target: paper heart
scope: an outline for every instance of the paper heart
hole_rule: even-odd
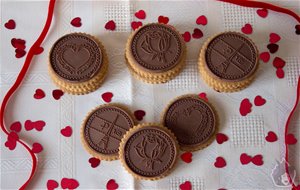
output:
[[[10,149],[8,150],[14,150],[17,144],[17,142],[15,141],[6,141],[5,144],[6,147]]]
[[[105,29],[113,31],[116,29],[116,25],[114,21],[112,20],[108,21],[105,25]]]
[[[257,106],[261,106],[265,104],[266,102],[266,100],[259,95],[257,96],[256,96],[254,100],[254,104]]]
[[[8,29],[11,30],[15,29],[16,25],[15,21],[12,19],[11,19],[7,21],[4,26]]]
[[[293,134],[289,134],[285,137],[287,138],[285,139],[287,144],[290,145],[296,144],[297,142],[297,140]]]
[[[264,165],[263,164],[263,159],[262,155],[256,155],[251,159],[252,161],[252,163],[258,166]]]
[[[107,190],[114,190],[118,189],[119,186],[118,185],[114,179],[110,179],[107,183],[106,186]]]
[[[270,59],[270,53],[268,52],[263,52],[260,54],[260,58],[263,62],[267,63]]]
[[[33,143],[32,148],[32,152],[38,154],[36,153],[41,153],[39,152],[43,151],[43,148],[41,144],[37,143]]]
[[[61,131],[60,131],[62,135],[66,137],[70,137],[72,134],[72,128],[69,126],[64,127],[66,128],[61,129]]]
[[[100,162],[101,162],[100,159],[93,157],[88,160],[91,165],[92,168],[97,168],[95,167],[99,166]]]
[[[79,17],[75,17],[75,19],[74,17],[70,23],[72,26],[76,27],[80,27],[82,25],[81,20],[81,18]]]
[[[185,181],[184,183],[180,184],[179,188],[181,189],[179,190],[192,190],[192,185],[190,181]]]
[[[142,22],[138,21],[133,21],[131,24],[132,29],[135,30],[142,26],[143,25]]]
[[[251,112],[252,105],[249,100],[250,99],[246,98],[241,101],[239,110],[241,115],[244,116],[245,116],[249,113]]]
[[[52,95],[55,100],[59,100],[64,94],[64,92],[62,90],[58,89],[52,91]]]
[[[265,8],[261,8],[263,9],[259,9],[256,11],[259,16],[263,18],[266,18],[268,14],[268,10]]]
[[[217,133],[216,136],[216,140],[218,144],[222,144],[227,141],[228,141],[228,139],[227,135],[226,135],[222,133]]]
[[[278,40],[279,42],[281,38],[278,34],[274,33],[271,33],[269,36],[269,42],[274,44],[278,42]]]
[[[21,130],[22,125],[20,125],[22,124],[18,121],[15,122],[10,125],[10,130],[17,132],[20,132]]]
[[[274,142],[278,140],[276,133],[272,131],[269,131],[266,137],[265,136],[266,141],[270,142]]]
[[[111,92],[106,92],[102,94],[102,99],[107,103],[111,102],[113,97],[113,93]]]
[[[200,16],[196,19],[196,24],[201,25],[207,25],[208,22],[206,16],[202,15]]]
[[[136,12],[135,15],[138,19],[145,19],[146,18],[146,14],[144,10],[140,10]]]
[[[44,50],[44,48],[43,47],[39,47],[35,49],[34,54],[37,55],[41,54]]]
[[[276,71],[276,76],[280,79],[284,78],[285,74],[284,75],[284,70],[282,68],[278,68]]]
[[[192,36],[193,38],[198,39],[202,37],[203,37],[203,33],[200,29],[196,28],[195,28],[193,33]]]
[[[36,89],[35,94],[32,96],[36,99],[41,99],[45,97],[45,92],[41,89]]]
[[[245,34],[252,34],[253,30],[252,26],[250,25],[252,24],[246,24],[242,27],[241,31]]]
[[[295,32],[297,35],[300,35],[300,25],[296,25],[295,28],[296,29]]]
[[[276,44],[271,43],[267,45],[267,49],[268,48],[270,53],[272,53],[272,54],[277,52],[279,48],[280,47]]]
[[[16,49],[15,52],[15,57],[17,58],[21,58],[26,55],[26,51],[23,49]]]
[[[182,33],[182,36],[185,42],[189,42],[191,40],[191,36],[190,32],[186,31],[183,35]]]
[[[206,101],[208,101],[208,99],[206,93],[203,92],[198,95],[199,97],[200,98]]]
[[[300,184],[297,186],[292,188],[292,190],[300,190]]]
[[[29,131],[33,129],[36,129],[38,131],[42,131],[44,126],[47,124],[45,122],[41,120],[35,121],[34,122],[30,120],[26,120],[25,123],[25,128],[28,132]]]
[[[144,115],[145,117],[146,112],[142,110],[136,110],[134,113],[135,118],[139,121],[143,120]]]
[[[186,152],[182,154],[180,155],[182,156],[180,156],[182,160],[183,161],[187,163],[191,163],[192,162],[192,158],[193,154],[190,152]]]
[[[11,40],[11,44],[14,48],[19,49],[25,49],[26,47],[26,41],[22,39],[12,38]]]
[[[222,168],[226,166],[226,162],[224,158],[222,157],[217,157],[215,162],[214,165],[216,168]]]
[[[273,66],[276,68],[283,68],[284,67],[286,62],[282,59],[279,57],[275,57],[273,61]]]
[[[47,181],[47,190],[53,190],[59,187],[59,185],[57,181],[53,180],[51,180],[51,179]]]
[[[161,16],[158,17],[158,21],[159,23],[168,24],[169,20],[169,18],[161,15]]]
[[[77,180],[70,178],[63,178],[61,181],[61,185],[62,189],[75,189],[80,186],[79,185],[79,184]]]
[[[252,157],[246,154],[247,153],[242,153],[240,156],[240,162],[244,165],[245,165],[251,162]]]

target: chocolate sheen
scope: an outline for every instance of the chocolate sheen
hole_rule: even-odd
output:
[[[240,80],[244,79],[253,74],[256,69],[258,62],[258,53],[256,48],[254,44],[247,38],[241,34],[231,32],[227,32],[217,36],[208,44],[205,55],[206,61],[207,66],[212,73],[218,77],[222,79],[231,80]]]
[[[171,104],[165,114],[164,121],[164,125],[170,129],[176,136],[178,141],[181,146],[196,146],[206,142],[214,133],[216,129],[216,118],[214,113],[212,109],[204,100],[194,97],[184,97],[177,100]]]
[[[183,51],[181,36],[175,30],[168,26],[161,24],[150,24],[141,28],[137,32],[133,37],[131,43],[131,52],[138,66],[145,70],[153,72],[163,72],[171,69],[177,65],[180,61]]]
[[[84,136],[86,141],[92,149],[102,154],[118,154],[119,147],[121,140],[124,135],[129,129],[133,127],[134,123],[131,117],[125,111],[118,107],[112,106],[105,106],[107,107],[102,107],[93,112],[89,117],[86,122],[84,130]]]
[[[167,133],[161,129],[157,127],[145,126],[132,134],[128,139],[124,147],[124,153],[123,157],[127,165],[131,171],[141,176],[148,177],[157,177],[167,172],[174,164],[176,159],[177,153],[176,145],[174,139]]]
[[[58,76],[62,78],[71,82],[83,82],[88,80],[95,76],[101,68],[103,56],[100,48],[98,44],[95,40],[91,38],[87,35],[76,33],[72,33],[74,34],[69,34],[62,37],[54,44],[50,53],[50,63],[53,69]]]

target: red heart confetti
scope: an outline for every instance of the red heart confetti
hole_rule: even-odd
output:
[[[276,44],[271,43],[267,45],[267,47],[269,50],[269,52],[273,54],[277,52],[279,48],[280,47]]]
[[[256,96],[254,100],[254,104],[257,106],[261,106],[265,104],[266,102],[266,100],[259,95],[257,96]]]
[[[17,141],[19,138],[18,134],[14,132],[10,132],[7,137],[7,142],[6,140],[5,145],[8,149],[9,147],[9,150],[14,150],[17,144]]]
[[[186,152],[182,154],[180,155],[182,156],[180,156],[183,162],[184,161],[186,163],[191,163],[192,162],[192,158],[193,154],[190,152]]]
[[[217,133],[216,136],[216,140],[218,144],[222,144],[227,141],[228,141],[228,139],[227,135],[226,135],[222,133]]]
[[[182,33],[182,36],[185,42],[189,42],[191,40],[191,36],[190,32],[186,31],[183,35]]]
[[[62,90],[58,89],[52,91],[52,95],[55,100],[59,100],[64,94],[64,92]]]
[[[208,22],[206,16],[204,15],[199,16],[196,20],[196,24],[201,25],[207,25]]]
[[[139,121],[143,120],[143,118],[145,115],[146,114],[145,111],[141,110],[136,110],[134,113],[135,118]]]
[[[196,28],[195,28],[193,33],[192,36],[193,38],[198,39],[202,37],[203,37],[203,33],[200,29]]]
[[[47,190],[53,190],[59,187],[59,185],[57,181],[51,179],[47,181]]]
[[[275,57],[273,61],[273,66],[276,68],[283,68],[284,67],[286,62],[282,59],[279,57]]]
[[[11,44],[14,48],[19,49],[25,49],[26,47],[26,41],[22,39],[18,38],[19,39],[15,38],[12,38],[11,40]]]
[[[262,155],[255,155],[252,159],[252,163],[258,166],[264,165],[263,164],[263,159]]]
[[[16,25],[15,21],[12,19],[9,20],[4,24],[5,28],[10,29],[8,30],[12,30],[15,29]]]
[[[91,165],[92,168],[94,168],[98,167],[101,161],[100,160],[100,159],[93,157],[92,157],[88,160]]]
[[[145,19],[146,18],[146,14],[144,10],[140,10],[136,12],[135,15],[138,19]]]
[[[113,97],[113,93],[111,92],[106,92],[102,94],[102,98],[104,102],[108,103],[111,102]]]
[[[43,47],[39,47],[35,49],[34,54],[37,55],[41,54],[44,50],[44,48]]]
[[[249,113],[251,112],[252,105],[249,100],[250,99],[246,98],[241,101],[239,110],[241,115],[244,116],[245,116]]]
[[[26,120],[25,123],[25,128],[28,132],[29,131],[33,129],[36,129],[38,131],[42,131],[44,126],[47,124],[43,121],[41,120],[40,120],[33,122],[30,120]]]
[[[161,16],[158,17],[158,22],[164,24],[168,24],[169,20],[169,18],[161,15]]]
[[[75,19],[74,17],[70,23],[72,26],[77,27],[81,27],[82,23],[81,22],[81,18],[79,17],[75,17]]]
[[[245,153],[242,153],[240,156],[240,162],[244,165],[245,165],[251,162],[252,157]]]
[[[267,142],[274,142],[278,140],[276,133],[272,131],[269,131],[266,137],[265,138]]]
[[[79,185],[79,184],[77,180],[70,178],[63,178],[61,181],[61,185],[62,189],[75,189],[80,186]]]
[[[15,52],[15,57],[17,58],[21,58],[26,55],[26,51],[23,49],[16,49]]]
[[[214,165],[216,168],[222,168],[226,166],[226,162],[224,158],[222,157],[217,157],[215,162]]]
[[[18,133],[19,132],[21,131],[22,126],[20,122],[18,121],[15,122],[10,125],[10,130],[11,130]]]
[[[261,9],[259,9],[256,11],[259,16],[263,18],[266,18],[268,14],[268,10],[265,8]]]
[[[208,99],[206,93],[203,92],[198,95],[199,97],[200,98],[208,102]]]
[[[185,181],[184,183],[180,184],[179,188],[181,189],[179,190],[192,190],[192,185],[190,181]]]
[[[70,137],[72,134],[72,128],[69,126],[64,127],[66,128],[61,129],[61,131],[60,131],[62,135],[66,137]]]
[[[249,24],[245,24],[242,28],[241,31],[245,34],[252,34],[253,30],[253,29],[251,25],[252,24],[247,23]]]
[[[270,53],[268,52],[263,52],[260,54],[260,58],[263,62],[267,63],[270,59]]]
[[[142,22],[138,21],[133,21],[131,24],[132,29],[135,30],[142,26],[143,25]]]
[[[36,99],[42,99],[46,96],[45,93],[42,89],[36,89],[35,94],[32,96]]]
[[[106,186],[107,190],[114,190],[118,189],[119,186],[118,185],[114,179],[110,179],[107,183]]]
[[[43,148],[41,144],[37,143],[33,143],[32,148],[32,152],[37,154],[38,153],[42,152],[43,150]]]
[[[116,29],[116,25],[114,21],[112,20],[108,21],[105,25],[105,29],[113,31]]]
[[[278,34],[274,33],[271,33],[269,36],[269,42],[274,44],[280,41],[281,39],[281,38]]]
[[[282,68],[278,68],[276,71],[276,74],[279,79],[280,79],[284,78],[284,74],[285,76],[284,71]]]
[[[297,140],[293,134],[288,134],[286,137],[286,143],[290,145],[296,144],[297,142]]]
[[[296,25],[295,28],[296,29],[295,33],[298,35],[300,35],[300,25]]]

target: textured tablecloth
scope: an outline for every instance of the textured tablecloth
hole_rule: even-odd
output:
[[[19,136],[28,143],[39,142],[43,147],[43,151],[38,154],[39,164],[31,189],[45,189],[48,180],[53,179],[60,182],[62,178],[74,178],[80,183],[79,189],[105,189],[108,180],[115,179],[120,189],[179,189],[179,185],[188,180],[194,189],[279,189],[272,181],[271,173],[277,161],[281,161],[285,154],[284,139],[284,124],[294,103],[297,79],[300,73],[300,36],[295,34],[296,21],[288,16],[270,11],[266,19],[257,16],[256,9],[244,8],[214,1],[69,1],[58,0],[56,5],[53,24],[43,45],[44,52],[33,59],[33,64],[25,81],[19,90],[11,100],[6,113],[6,122],[7,126],[16,121],[20,121],[23,126]],[[230,140],[220,145],[214,142],[208,148],[193,153],[193,161],[188,164],[179,159],[175,170],[167,177],[158,181],[142,181],[136,180],[122,168],[120,161],[107,162],[103,160],[98,167],[92,168],[88,161],[91,156],[84,150],[80,142],[80,125],[86,114],[94,107],[104,103],[101,96],[105,91],[114,93],[112,102],[126,104],[133,111],[139,109],[145,110],[146,114],[143,122],[159,122],[161,113],[170,100],[182,94],[205,92],[218,111],[220,122],[220,132],[228,136]],[[165,84],[151,85],[136,80],[129,73],[124,62],[124,47],[131,30],[131,22],[139,20],[133,14],[140,9],[144,9],[147,15],[143,23],[157,22],[158,16],[162,15],[170,17],[169,24],[173,25],[182,33],[200,28],[205,35],[200,39],[193,39],[187,43],[187,65],[178,77]],[[226,30],[239,31],[247,22],[253,26],[253,34],[249,35],[257,45],[261,52],[266,51],[270,33],[274,32],[280,35],[279,50],[268,63],[261,63],[255,81],[245,90],[235,93],[219,93],[214,91],[203,82],[197,71],[197,61],[200,48],[209,36]],[[107,79],[101,88],[94,92],[83,96],[64,95],[60,100],[55,100],[51,93],[56,88],[51,81],[47,72],[48,53],[52,45],[60,36],[71,32],[87,32],[97,37],[103,42],[108,54],[110,66]],[[16,60],[14,50],[11,44],[11,38],[22,38],[26,40],[27,51],[40,33],[46,17],[48,1],[0,1],[1,9],[1,61],[0,80],[1,100],[15,79],[26,57]],[[7,138],[1,132],[1,189],[17,189],[27,178],[31,169],[31,160],[28,154],[19,144],[14,151],[10,151],[3,145]],[[268,101],[264,106],[258,107],[253,105],[251,113],[246,116],[240,116],[239,109],[241,100],[248,97],[251,103],[258,94]],[[262,154],[264,163],[261,167],[253,164],[242,165],[239,158],[243,152],[251,155]],[[295,181],[300,182],[300,152],[299,143],[290,147],[291,161],[289,162],[299,171]],[[276,71],[271,62],[276,55],[286,60],[284,79],[276,78]],[[28,131],[24,130],[24,122],[29,119],[46,121],[46,125],[41,132],[34,130]],[[300,1],[273,1],[276,3],[300,13]],[[292,122],[290,127],[296,138],[300,139],[300,119],[298,111]],[[227,162],[226,167],[219,169],[213,166],[217,156],[222,156]],[[278,141],[271,143],[265,140],[268,131],[274,131],[278,136]],[[206,26],[196,25],[195,20],[199,15],[205,15],[209,21]],[[2,26],[10,19],[15,19],[17,26],[15,30],[7,30]],[[60,130],[70,125],[73,129],[73,135],[67,138],[60,134]],[[117,26],[115,31],[108,31],[103,27],[108,20],[114,20]],[[44,90],[46,97],[40,100],[34,99],[33,95],[38,87]],[[71,26],[70,21],[75,17],[81,17],[82,26],[78,28]]]

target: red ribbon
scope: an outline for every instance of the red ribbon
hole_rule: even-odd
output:
[[[31,63],[31,61],[35,54],[37,48],[39,48],[44,40],[50,28],[53,16],[54,8],[56,0],[50,0],[48,8],[48,14],[46,22],[42,31],[40,35],[33,45],[31,47],[29,50],[22,68],[14,84],[13,85],[6,94],[1,105],[0,114],[0,125],[3,132],[7,135],[9,135],[9,133],[5,126],[4,122],[5,110],[9,100],[16,91],[21,84],[25,77]],[[30,155],[32,159],[32,167],[30,175],[26,182],[20,187],[20,190],[24,190],[28,185],[32,179],[36,170],[37,166],[37,158],[30,148],[25,142],[20,139],[17,139],[17,142],[21,144],[28,152]]]

